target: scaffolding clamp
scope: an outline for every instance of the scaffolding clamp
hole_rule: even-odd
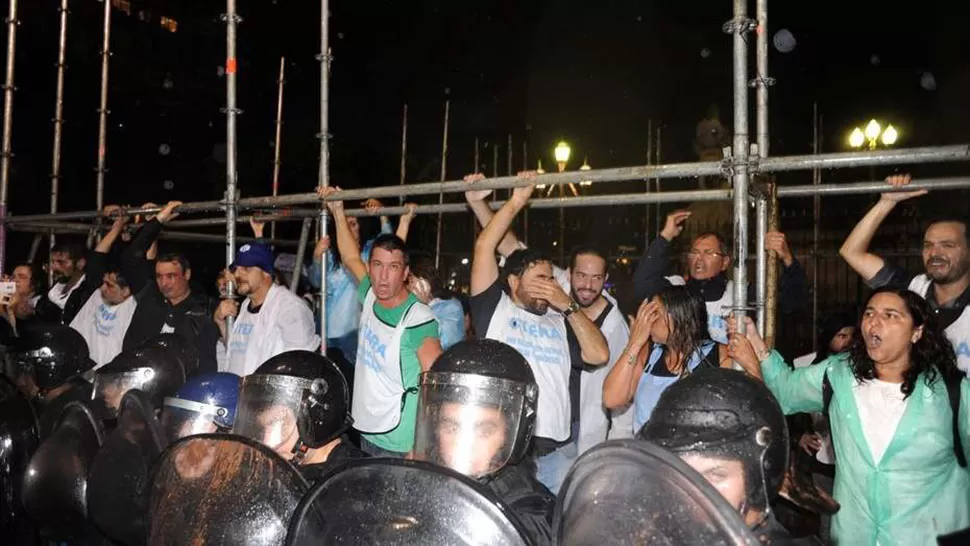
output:
[[[741,17],[729,20],[722,25],[722,31],[727,34],[733,34],[738,33],[743,35],[756,29],[757,27],[757,20],[752,18]]]

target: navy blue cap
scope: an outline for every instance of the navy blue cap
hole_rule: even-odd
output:
[[[240,247],[236,255],[236,259],[230,266],[230,271],[234,272],[237,267],[258,267],[270,275],[274,276],[274,255],[272,249],[268,244],[260,243],[249,243]]]

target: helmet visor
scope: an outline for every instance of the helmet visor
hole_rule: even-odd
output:
[[[96,373],[94,381],[93,400],[101,400],[108,413],[107,417],[116,417],[122,398],[129,390],[136,389],[150,393],[156,380],[156,371],[150,367],[143,367],[116,373],[112,372]]]
[[[507,464],[515,450],[517,441],[524,441],[519,433],[526,415],[526,403],[529,387],[519,382],[468,374],[444,373],[425,373],[422,378],[417,420],[414,457],[419,460],[429,461],[475,478],[492,474]]]
[[[168,397],[164,401],[164,406],[161,419],[161,424],[167,438],[172,441],[188,436],[219,432],[228,432],[231,427],[227,427],[225,419],[230,415],[228,408],[194,401]]]
[[[234,434],[244,436],[260,442],[278,453],[290,453],[300,439],[297,416],[305,390],[309,389],[312,381],[291,376],[273,375],[250,375],[244,379],[240,391],[236,417],[233,429]]]

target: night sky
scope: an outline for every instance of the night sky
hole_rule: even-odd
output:
[[[444,98],[451,97],[451,135],[447,174],[452,180],[473,169],[473,139],[482,140],[482,169],[492,172],[492,144],[499,144],[500,173],[506,172],[507,138],[512,135],[515,170],[523,167],[522,144],[527,141],[531,165],[539,156],[552,168],[552,148],[560,137],[572,143],[576,166],[586,156],[595,168],[644,163],[649,120],[662,125],[664,161],[693,161],[695,124],[713,110],[731,127],[731,39],[720,28],[731,16],[730,1],[491,1],[331,1],[332,69],[331,117],[333,183],[347,188],[397,184],[402,105],[409,103],[408,181],[431,181],[438,176]],[[890,4],[820,0],[813,2],[771,2],[770,33],[787,28],[798,43],[790,53],[771,50],[772,155],[811,153],[813,101],[823,116],[823,151],[843,150],[848,129],[873,117],[890,121],[901,130],[900,147],[966,142],[969,129],[970,59],[964,26],[970,19],[970,2],[922,1],[916,10],[893,9]],[[217,0],[130,1],[130,14],[114,10],[106,203],[218,198],[224,189],[224,81],[225,33],[218,16],[225,6]],[[287,56],[281,192],[304,192],[315,187],[317,163],[319,5],[309,0],[240,1],[239,102],[239,178],[244,197],[270,193],[279,56]],[[10,210],[14,213],[44,212],[48,202],[58,17],[55,0],[21,0]],[[93,0],[71,0],[62,210],[94,208],[101,4]],[[160,15],[177,20],[177,33],[160,28]],[[466,239],[447,242],[453,250],[471,246]],[[783,183],[809,180],[805,173],[782,178]],[[865,172],[844,174],[857,181]],[[932,74],[935,85],[928,85],[924,73]]]

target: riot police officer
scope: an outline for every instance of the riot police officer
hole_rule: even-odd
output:
[[[532,370],[522,355],[510,346],[494,340],[486,339],[459,342],[444,352],[421,378],[414,457],[450,468],[475,479],[507,503],[538,544],[551,543],[551,520],[556,498],[535,478],[535,463],[529,455],[535,424],[538,389]]]
[[[162,427],[168,440],[173,442],[186,436],[219,432],[226,433],[232,430],[235,417],[240,385],[240,377],[234,374],[222,372],[214,372],[190,378],[172,397],[166,397],[163,402],[164,407],[161,418]]]
[[[333,466],[336,461],[364,457],[363,453],[342,436],[351,427],[349,388],[344,377],[334,362],[316,352],[297,350],[282,353],[267,360],[252,374],[242,379],[233,433],[259,441],[296,466],[308,481],[315,481]]]
[[[773,517],[770,506],[780,487],[787,467],[788,453],[788,429],[780,406],[764,384],[740,371],[718,368],[698,372],[672,386],[661,397],[650,419],[638,433],[638,439],[648,440],[674,453],[711,483],[740,514],[746,523],[764,543],[775,544],[792,543],[788,533]]]
[[[90,358],[87,344],[80,334],[68,326],[56,324],[37,324],[24,330],[16,341],[9,355],[8,374],[21,390],[33,403],[38,416],[39,434],[41,441],[52,432],[63,409],[70,401],[91,400],[91,385],[80,377],[95,365]]]

